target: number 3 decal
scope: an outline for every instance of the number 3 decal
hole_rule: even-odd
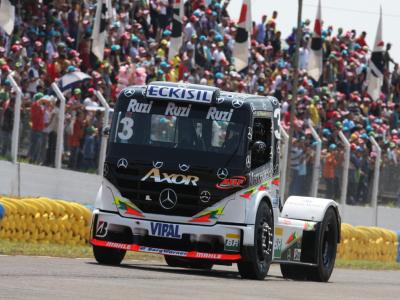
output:
[[[132,128],[134,124],[133,118],[125,117],[119,122],[123,125],[122,131],[118,133],[118,137],[122,140],[127,140],[131,138],[133,134],[133,132]]]
[[[275,130],[274,129],[275,138],[279,140],[280,138],[280,128],[279,130],[281,115],[280,111],[281,112],[280,108],[276,108],[273,113],[274,120]]]

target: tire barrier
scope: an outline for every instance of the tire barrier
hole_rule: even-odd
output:
[[[51,199],[42,197],[38,198],[31,198],[17,199],[0,196],[0,240],[53,243],[69,245],[84,245],[88,243],[91,218],[91,207],[86,207],[78,203]],[[337,257],[342,259],[351,260],[365,260],[387,262],[400,262],[400,231],[396,232],[378,227],[354,226],[347,224],[342,224],[341,231],[341,242],[338,247]]]
[[[5,212],[4,208],[0,202],[0,222],[1,220],[4,216]]]
[[[400,231],[397,232],[398,242],[398,249],[397,254],[398,252],[397,258],[397,262],[399,262],[400,264]]]
[[[353,226],[349,224],[342,224],[341,231],[341,242],[338,246],[338,250],[337,254],[339,258],[347,260],[364,260],[386,262],[395,262],[398,257],[398,246],[399,244],[396,232],[382,228],[377,227],[357,226]]]
[[[51,199],[42,197],[38,198],[31,198],[17,199],[0,196],[0,207],[4,208],[4,215],[0,222],[0,240],[53,243],[73,245],[83,245],[88,243],[91,218],[92,211],[78,203]]]

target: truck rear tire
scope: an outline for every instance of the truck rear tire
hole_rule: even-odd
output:
[[[126,253],[126,250],[125,250],[103,247],[93,245],[93,253],[96,260],[99,264],[110,265],[120,265]]]
[[[274,224],[272,212],[266,201],[262,201],[258,208],[256,217],[254,239],[254,246],[248,247],[243,247],[242,252],[242,260],[238,262],[238,269],[242,278],[249,279],[263,280],[267,276],[272,259],[273,240]]]
[[[280,266],[283,277],[296,280],[306,280],[322,282],[326,282],[330,279],[334,266],[336,257],[338,236],[338,221],[334,210],[331,206],[327,211],[321,224],[318,236],[318,241],[316,254],[317,256],[317,266],[313,267],[309,266],[282,264]]]
[[[189,268],[207,270],[211,270],[213,266],[214,265],[210,262],[202,259],[193,259],[177,257],[169,255],[164,255],[165,260],[169,267],[174,267]]]

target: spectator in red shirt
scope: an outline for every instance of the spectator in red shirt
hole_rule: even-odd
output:
[[[84,133],[83,122],[83,113],[80,111],[78,111],[75,120],[73,124],[73,128],[72,133],[68,138],[71,153],[70,154],[69,164],[68,167],[72,169],[78,169],[78,163],[80,151],[81,141],[82,138]]]
[[[31,107],[31,143],[29,153],[29,161],[33,163],[37,163],[37,164],[41,163],[41,156],[43,144],[43,131],[45,126],[44,121],[44,109],[42,105],[44,98],[44,93],[36,93],[34,96],[34,101]]]
[[[367,34],[365,31],[363,31],[360,36],[356,39],[356,43],[360,45],[361,47],[368,46],[365,39]]]

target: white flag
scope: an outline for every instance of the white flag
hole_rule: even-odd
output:
[[[106,29],[107,24],[110,19],[112,15],[112,7],[111,0],[98,0],[97,5],[92,36],[93,43],[92,44],[92,52],[96,55],[99,60],[103,60],[105,43],[106,38],[107,34]]]
[[[380,11],[380,16],[376,36],[375,42],[372,54],[369,62],[369,66],[367,78],[368,82],[368,93],[371,98],[375,101],[379,99],[381,91],[381,88],[383,84],[384,72],[384,44],[382,34],[382,8]]]
[[[179,50],[182,45],[182,33],[183,21],[182,21],[184,13],[184,0],[174,0],[173,3],[173,13],[172,28],[172,32],[170,42],[170,46],[169,50],[168,59],[170,60],[176,55],[179,53]]]
[[[238,22],[238,27],[235,39],[235,44],[233,50],[234,65],[237,72],[242,70],[248,66],[249,50],[249,46],[251,30],[252,26],[251,9],[251,0],[244,0],[241,9],[240,16]]]
[[[319,81],[323,71],[323,60],[322,41],[321,32],[322,28],[321,5],[321,1],[319,0],[316,18],[314,26],[314,30],[310,44],[310,55],[309,59],[307,72],[309,76],[313,78],[315,81]]]
[[[0,9],[0,28],[1,26],[8,35],[9,35],[13,32],[15,19],[15,6],[11,4],[9,0],[1,0]]]

